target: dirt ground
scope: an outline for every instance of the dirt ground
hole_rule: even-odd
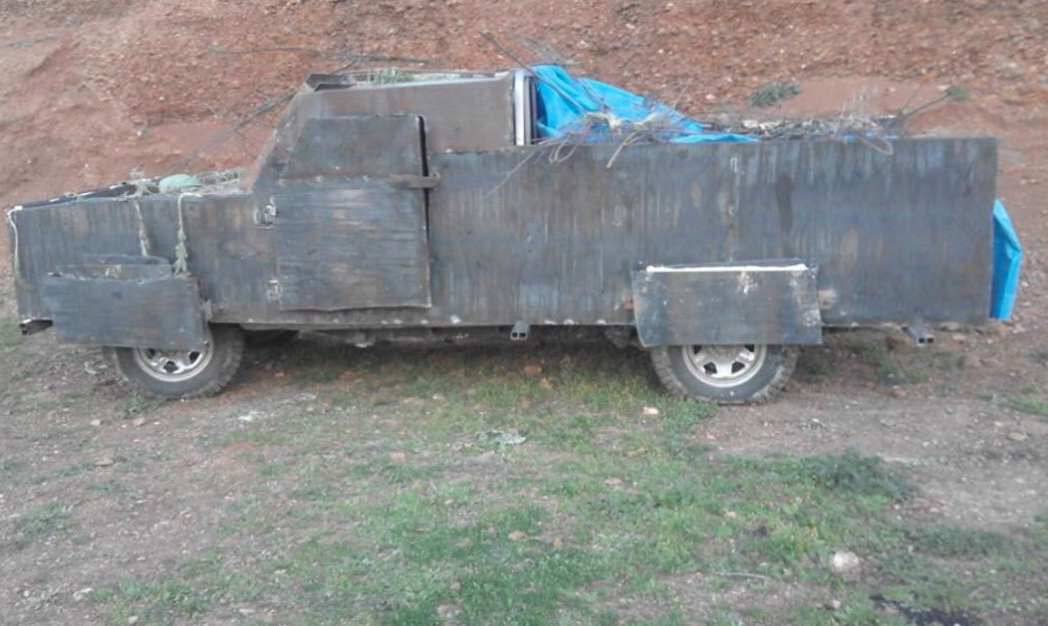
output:
[[[686,428],[685,437],[717,456],[835,455],[851,449],[879,457],[918,489],[893,515],[1010,537],[1026,537],[1048,510],[1048,43],[1048,2],[913,2],[909,0],[825,3],[792,0],[631,2],[281,0],[277,1],[0,0],[0,207],[127,178],[133,169],[151,174],[232,166],[250,161],[265,135],[265,118],[220,145],[207,142],[253,108],[294,86],[306,72],[344,66],[347,52],[419,57],[450,67],[477,68],[509,65],[478,32],[488,29],[529,60],[559,51],[581,72],[664,99],[703,119],[893,112],[962,84],[969,98],[935,107],[911,120],[914,133],[995,135],[1000,138],[999,190],[1025,246],[1022,286],[1013,319],[981,328],[939,328],[936,347],[918,351],[881,332],[831,338],[830,347],[805,351],[798,375],[781,400],[763,407],[723,408]],[[142,613],[145,593],[117,585],[120,580],[151,580],[183,560],[217,550],[246,572],[266,559],[263,545],[255,555],[245,534],[228,528],[242,511],[284,489],[299,488],[300,466],[335,462],[335,443],[397,461],[405,448],[412,463],[448,463],[454,476],[478,483],[517,475],[517,459],[448,452],[478,416],[499,415],[500,399],[474,400],[469,350],[413,353],[382,347],[367,355],[307,336],[286,350],[256,351],[229,391],[217,398],[166,405],[142,400],[121,389],[96,352],[57,346],[52,337],[17,338],[7,241],[3,239],[0,291],[0,623],[297,623],[292,600],[229,605],[217,594],[196,611]],[[566,361],[594,378],[598,393],[613,395],[616,384],[637,391],[622,401],[622,415],[636,416],[658,393],[643,366],[609,370],[603,348],[482,349],[478,364],[516,375],[527,362],[562,372]],[[825,583],[777,586],[770,595],[703,587],[688,577],[664,581],[667,594],[687,609],[685,623],[715,623],[714,599],[771,607],[829,601]],[[1043,572],[1024,585],[1003,585],[1023,598],[984,609],[970,624],[1048,624],[1027,601],[1048,591]],[[758,85],[785,80],[800,82],[802,93],[770,109],[750,109],[746,98]],[[428,419],[445,396],[460,409],[460,426],[419,435],[410,419]],[[298,536],[303,524],[341,532],[329,519],[280,519],[260,537]],[[561,449],[528,432],[533,457],[558,462],[588,447]],[[529,423],[531,387],[514,397],[500,427]],[[407,363],[436,362],[422,394]],[[175,605],[187,597],[166,587],[149,591]],[[780,623],[768,618],[732,614],[733,623]],[[605,426],[600,437],[627,438],[622,424]],[[284,464],[298,468],[293,475],[266,473]]]

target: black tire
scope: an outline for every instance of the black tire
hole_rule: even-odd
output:
[[[149,366],[150,355],[158,355],[154,361],[159,362],[161,353],[157,351],[108,347],[103,349],[113,366],[131,386],[144,395],[162,399],[184,399],[216,395],[227,385],[239,369],[245,346],[244,333],[238,326],[214,325],[210,327],[211,337],[209,351],[194,354],[207,354],[206,361],[193,360],[191,354],[179,353],[179,358],[189,363],[187,371],[167,374]]]
[[[290,342],[298,336],[299,331],[290,329],[274,329],[272,330],[263,330],[245,331],[245,338],[246,346],[250,349],[254,349],[267,348],[281,346]]]
[[[669,346],[650,349],[653,366],[660,381],[668,391],[676,395],[712,401],[721,404],[759,404],[769,402],[784,389],[796,366],[798,349],[786,346],[748,346],[716,347],[720,349],[744,349],[754,354],[763,350],[763,356],[744,375],[740,375],[737,383],[731,382],[731,376],[715,385],[708,382],[712,376],[708,373],[704,374],[697,373],[697,359],[688,356],[688,350],[701,353],[701,346]]]

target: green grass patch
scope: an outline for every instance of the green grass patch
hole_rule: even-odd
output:
[[[171,577],[163,580],[142,580],[126,578],[113,586],[93,591],[89,596],[92,601],[108,605],[110,617],[114,623],[167,624],[177,621],[193,620],[213,609],[230,602],[243,602],[255,600],[263,590],[262,586],[224,566],[222,555],[216,551],[209,551],[201,556],[186,560],[177,566]]]
[[[924,526],[915,526],[908,534],[916,549],[924,553],[939,557],[952,558],[973,559],[990,556],[1006,551],[1010,547],[1008,539],[1001,535],[994,533],[961,529],[941,524],[932,524]]]
[[[38,484],[77,476],[95,469],[94,463],[88,462],[85,462],[61,467],[50,472],[33,477],[31,482]]]
[[[117,412],[122,418],[127,419],[132,417],[149,415],[165,405],[166,401],[146,397],[136,393],[129,393],[116,409]]]
[[[23,462],[14,459],[6,458],[0,458],[0,475],[5,476],[5,480],[9,479],[9,476],[20,473],[24,470],[25,466]]]
[[[75,527],[75,522],[70,512],[72,508],[61,502],[52,502],[32,510],[16,520],[15,526],[17,547],[24,548],[32,543],[66,533]]]
[[[1014,410],[1039,416],[1048,417],[1048,397],[1040,395],[1022,393],[1024,394],[1020,394],[1004,395],[999,401],[1005,406]]]
[[[239,604],[280,624],[621,624],[756,623],[781,618],[797,624],[900,624],[905,611],[967,611],[977,614],[1036,609],[1036,593],[1017,594],[1009,590],[1037,578],[1037,563],[1048,556],[1047,543],[1032,536],[1013,539],[903,519],[914,488],[879,460],[853,451],[834,455],[753,458],[726,456],[709,447],[702,430],[714,406],[670,398],[652,383],[648,361],[638,352],[589,347],[537,351],[463,350],[419,352],[353,351],[336,382],[309,395],[313,413],[294,403],[207,441],[208,450],[244,464],[257,479],[231,494],[217,532],[221,551],[107,586],[94,598],[116,623],[138,615],[140,624],[240,621]],[[828,564],[837,550],[852,550],[864,560],[863,579],[847,584],[833,574]],[[875,368],[881,358],[911,359],[879,347],[844,348],[834,354]],[[913,351],[928,372],[956,367],[956,357]],[[306,367],[342,352],[324,346],[291,355]],[[765,606],[762,601],[787,589],[800,590],[786,606]],[[842,603],[835,612],[821,606],[833,597]],[[1048,536],[1048,520],[1030,531]],[[714,595],[738,600],[708,605]]]
[[[145,624],[222,617],[238,602],[252,602],[253,610],[281,612],[290,603],[299,624],[340,624],[351,614],[360,623],[403,625],[443,623],[450,614],[461,624],[550,624],[567,615],[576,623],[691,623],[698,619],[664,581],[697,573],[710,575],[710,589],[724,591],[745,583],[772,591],[786,585],[827,589],[843,603],[836,612],[803,603],[785,608],[794,624],[905,624],[898,611],[957,613],[985,611],[1003,601],[1011,611],[1015,601],[993,595],[1025,573],[1000,568],[975,579],[941,566],[942,559],[1007,561],[1034,546],[1031,563],[1048,553],[1045,542],[1019,545],[1000,536],[937,525],[925,526],[899,522],[892,505],[911,494],[911,487],[875,459],[849,453],[837,456],[684,460],[665,453],[624,459],[576,457],[556,464],[523,464],[524,474],[483,484],[468,478],[385,483],[380,491],[300,489],[313,495],[285,510],[256,499],[237,511],[259,522],[281,520],[278,524],[230,524],[223,533],[229,543],[241,536],[268,548],[245,563],[212,552],[153,578],[125,580],[94,595],[118,622],[134,614]],[[837,549],[855,550],[877,575],[857,585],[840,582],[826,565]],[[746,623],[763,610],[761,606],[732,605],[704,616],[702,623]],[[630,613],[619,613],[617,599],[630,598]],[[762,578],[757,581],[733,578],[732,572]]]
[[[749,99],[750,104],[755,107],[765,108],[773,106],[781,101],[786,100],[800,94],[802,89],[800,83],[790,82],[779,82],[768,84],[760,87],[751,93]]]
[[[0,320],[0,349],[8,349],[22,346],[25,339],[22,335],[16,318],[12,317],[2,317]]]
[[[873,368],[877,380],[883,384],[914,384],[926,382],[929,377],[928,371],[924,365],[912,362],[890,351],[884,342],[874,340],[857,342],[851,346],[851,350],[862,360]]]
[[[877,460],[854,453],[814,457],[686,459],[655,449],[651,454],[633,457],[575,455],[560,463],[535,462],[514,451],[515,475],[487,482],[437,477],[424,470],[405,480],[381,480],[370,489],[371,479],[403,464],[375,460],[349,488],[313,483],[297,486],[292,493],[297,524],[289,523],[292,511],[257,498],[229,512],[241,519],[223,528],[227,542],[242,536],[269,546],[248,568],[214,555],[148,580],[125,580],[94,596],[118,620],[136,614],[142,623],[220,616],[233,600],[251,598],[294,603],[298,621],[307,624],[337,624],[354,614],[362,624],[440,624],[451,611],[462,624],[550,624],[567,614],[580,623],[627,623],[608,601],[629,596],[652,614],[637,623],[685,623],[694,618],[676,604],[664,578],[706,572],[721,590],[741,583],[720,573],[740,572],[765,579],[770,589],[782,584],[841,585],[825,565],[835,549],[848,548],[885,567],[901,588],[917,582],[934,591],[907,602],[963,598],[964,582],[910,579],[923,552],[987,554],[993,540],[937,529],[918,535],[894,521],[892,504],[909,496],[912,489]],[[858,602],[843,609],[855,614],[854,623],[874,608]],[[737,611],[729,607],[722,619],[736,619]],[[910,554],[919,536],[921,549]]]

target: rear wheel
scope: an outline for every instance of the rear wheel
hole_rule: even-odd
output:
[[[244,335],[242,330],[235,326],[211,326],[209,342],[199,350],[183,351],[146,348],[105,348],[104,352],[124,379],[144,395],[167,399],[182,399],[214,395],[226,386],[238,370],[244,350]]]
[[[710,400],[723,404],[755,404],[769,401],[785,387],[796,365],[797,350],[791,347],[748,344],[744,345],[692,346],[670,346],[651,349],[651,358],[658,377],[664,386],[673,394]]]

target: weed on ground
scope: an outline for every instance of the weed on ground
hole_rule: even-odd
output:
[[[773,106],[782,101],[793,97],[802,92],[800,83],[781,82],[768,84],[757,89],[750,94],[749,101],[752,106],[764,108]]]

